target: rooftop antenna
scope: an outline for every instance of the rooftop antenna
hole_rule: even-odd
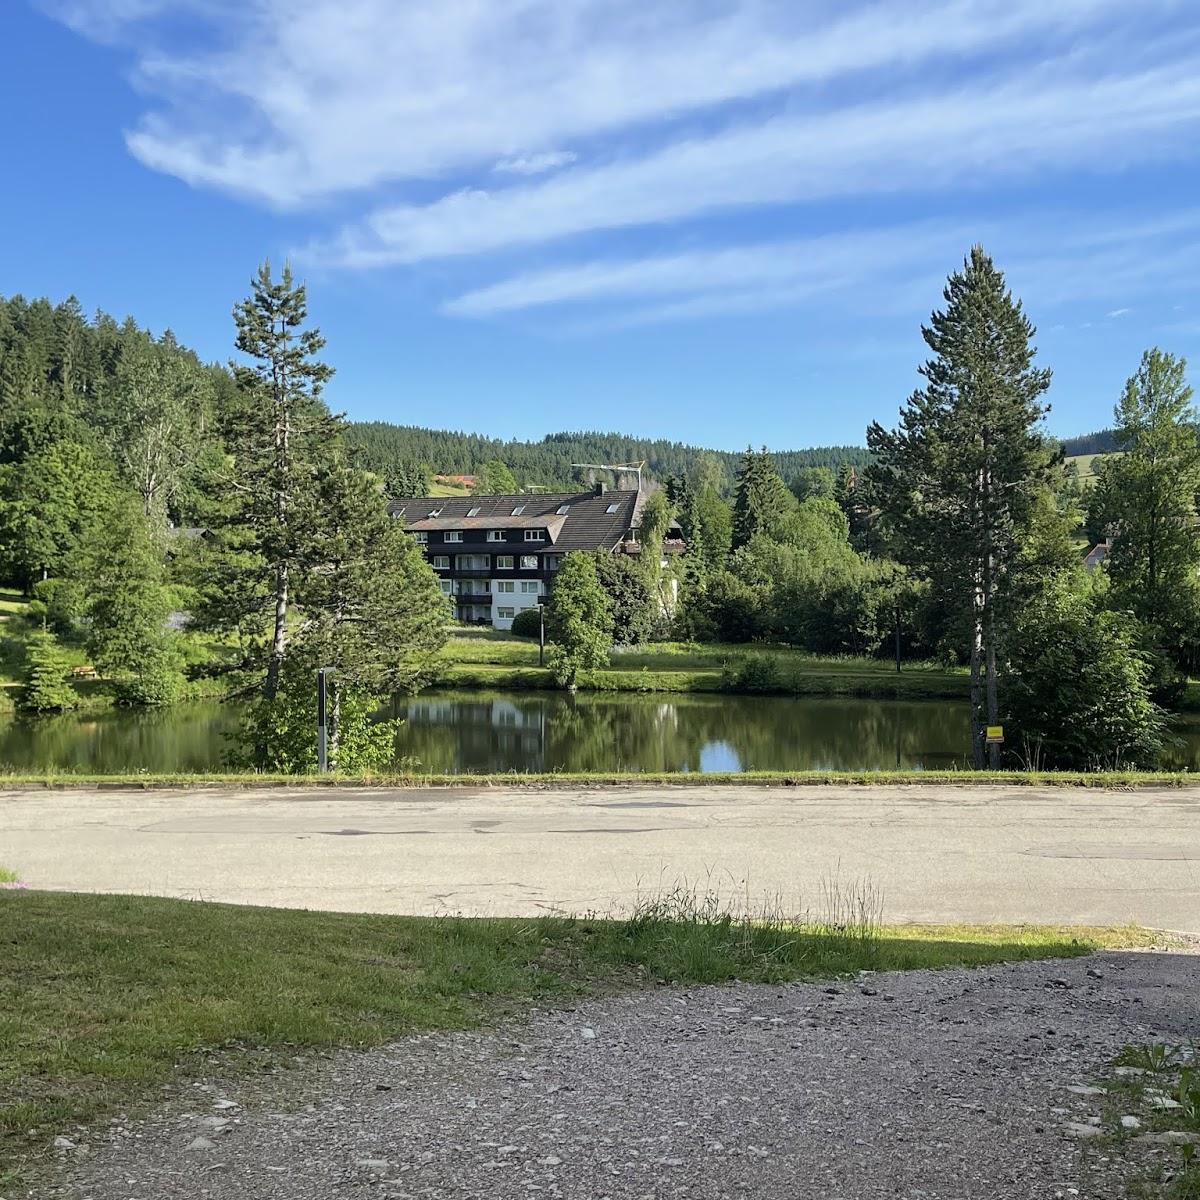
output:
[[[623,474],[636,473],[638,483],[637,490],[639,494],[642,490],[642,471],[647,465],[647,460],[636,462],[617,464],[592,464],[578,463],[572,464],[573,468],[580,469],[609,471],[619,478]]]

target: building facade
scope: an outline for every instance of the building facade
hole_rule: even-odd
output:
[[[390,511],[422,547],[460,621],[491,624],[496,629],[509,629],[520,610],[536,606],[549,592],[564,555],[576,550],[641,553],[636,534],[645,493],[632,490],[610,490],[600,484],[585,492],[499,496],[407,498],[391,502]]]

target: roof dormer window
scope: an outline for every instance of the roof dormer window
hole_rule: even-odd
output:
[[[481,511],[480,507],[476,506],[471,508],[468,512],[467,516],[470,518],[477,517]]]
[[[514,507],[511,514],[513,516],[519,516],[523,514],[525,510],[525,505],[519,505]]]
[[[568,514],[570,507],[568,504],[564,504],[557,509],[557,515],[564,516]]]
[[[441,515],[442,508],[437,508],[432,510],[428,514],[428,518],[435,518]]]
[[[619,504],[615,503],[608,505],[606,512],[609,514],[616,514],[619,510]]]

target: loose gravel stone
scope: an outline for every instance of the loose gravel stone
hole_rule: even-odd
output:
[[[580,1004],[576,1012],[545,1012],[489,1032],[418,1035],[367,1053],[342,1052],[269,1081],[240,1081],[236,1134],[221,1138],[220,1154],[180,1154],[180,1130],[197,1123],[177,1113],[95,1130],[90,1157],[66,1156],[56,1178],[32,1195],[77,1200],[444,1200],[970,1200],[1047,1200],[1055,1196],[1115,1200],[1125,1182],[1094,1169],[1082,1184],[1083,1154],[1109,1155],[1092,1098],[1066,1089],[1099,1078],[1126,1044],[1185,1043],[1200,1024],[1200,957],[1189,954],[1104,954],[1076,961],[874,976],[895,1002],[864,996],[857,983],[830,996],[823,985],[747,985],[646,991]],[[1088,968],[1105,972],[1104,987],[1089,985]],[[226,1091],[215,1080],[207,1096]]]

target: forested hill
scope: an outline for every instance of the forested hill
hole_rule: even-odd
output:
[[[359,449],[362,464],[386,478],[421,463],[441,474],[476,474],[486,461],[501,460],[510,468],[521,486],[572,487],[581,479],[574,463],[615,464],[646,461],[650,475],[660,480],[687,472],[704,453],[719,461],[730,481],[740,454],[707,449],[662,439],[639,439],[620,434],[596,432],[553,433],[538,441],[504,441],[479,435],[378,422],[352,422],[347,431],[348,441]],[[862,466],[871,460],[868,450],[860,446],[833,446],[773,453],[779,472],[789,482],[803,467],[824,466],[836,469],[844,465]]]
[[[0,299],[0,464],[22,454],[21,445],[42,445],[52,433],[82,445],[94,445],[129,476],[149,508],[164,502],[175,520],[199,520],[190,503],[193,484],[208,455],[217,454],[215,418],[234,382],[223,366],[204,364],[168,332],[156,339],[130,319],[120,322],[102,312],[89,320],[73,298],[59,305],[18,297]],[[488,461],[501,460],[512,472],[519,486],[573,487],[586,478],[573,464],[646,462],[650,476],[659,480],[688,472],[703,455],[712,455],[731,486],[740,453],[708,450],[682,442],[598,432],[556,432],[536,441],[502,440],[474,434],[376,422],[349,422],[345,438],[358,450],[360,463],[387,481],[436,474],[476,474]],[[804,468],[862,466],[871,460],[866,447],[842,445],[773,452],[777,470],[790,484]],[[1113,449],[1111,430],[1066,440],[1068,455],[1102,453]],[[146,442],[158,438],[148,459]]]
[[[1116,449],[1114,431],[1108,429],[1063,440],[1064,453],[1068,456],[1074,456],[1110,453]]]

